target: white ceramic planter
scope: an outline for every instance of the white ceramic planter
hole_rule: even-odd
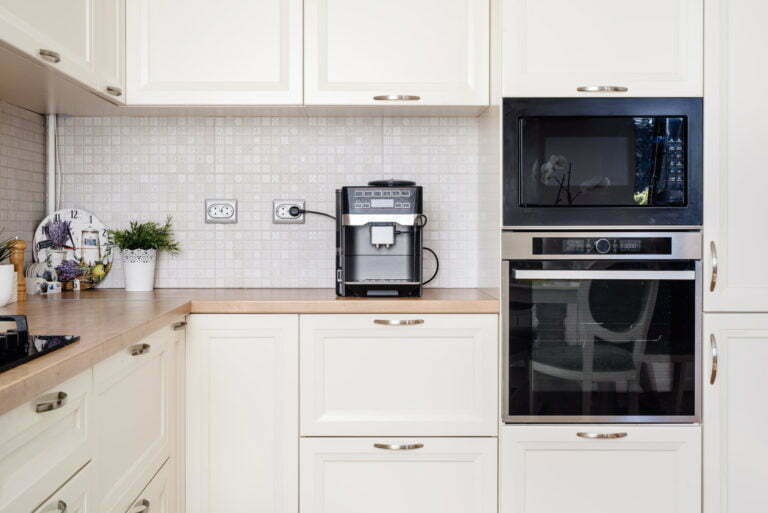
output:
[[[5,264],[0,266],[0,306],[3,306],[9,303],[14,295],[15,288],[17,283],[15,279],[15,270],[13,265]]]
[[[154,289],[156,262],[156,250],[152,249],[148,250],[122,250],[121,254],[125,276],[125,290],[131,292],[151,291]]]

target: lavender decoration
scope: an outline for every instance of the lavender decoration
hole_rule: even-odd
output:
[[[77,261],[71,260],[64,260],[56,269],[57,275],[59,281],[64,282],[71,281],[79,277],[83,274],[83,269]]]
[[[43,226],[43,232],[47,239],[51,241],[52,247],[55,249],[61,249],[65,247],[67,241],[70,237],[70,221],[63,221],[51,220]]]

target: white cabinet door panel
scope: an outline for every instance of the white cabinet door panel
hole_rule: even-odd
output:
[[[497,315],[415,315],[301,315],[301,423],[304,436],[496,436],[498,422],[497,407],[498,367]],[[378,324],[405,319],[423,322],[412,326]]]
[[[124,48],[125,44],[125,0],[99,0],[95,5],[95,35],[95,64],[99,91],[118,103],[123,103],[125,96],[125,86],[124,82],[125,70]]]

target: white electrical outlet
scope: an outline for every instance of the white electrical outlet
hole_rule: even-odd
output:
[[[219,223],[224,224],[228,224],[237,223],[237,200],[229,199],[205,199],[205,222],[209,224],[215,224]]]
[[[305,216],[303,212],[296,215],[291,215],[290,211],[291,207],[297,207],[302,211],[305,207],[305,200],[284,200],[278,199],[273,201],[273,224],[301,224],[305,223]]]

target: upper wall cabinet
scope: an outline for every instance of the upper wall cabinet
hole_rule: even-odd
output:
[[[305,0],[305,103],[317,105],[367,105],[385,103],[435,105],[487,105],[489,101],[489,0],[393,0],[378,2],[362,2],[358,0]]]
[[[645,0],[641,2],[606,0],[505,0],[503,6],[503,95],[507,97],[566,97],[588,95],[673,96],[699,96],[703,95],[702,72],[703,50],[703,0]]]
[[[245,105],[301,104],[302,99],[302,0],[133,0],[127,6],[127,85],[128,101],[132,104]]]
[[[768,3],[749,0],[708,0],[706,21],[707,41],[706,63],[707,75],[705,126],[705,262],[707,281],[704,296],[704,308],[708,311],[768,312],[768,268],[765,263],[768,243],[765,233],[768,226],[768,202],[765,195],[768,185],[764,162],[768,159],[768,127],[764,124],[768,115],[768,105],[765,101],[768,66],[764,59],[755,56],[768,46],[768,36],[763,23],[768,16]]]

